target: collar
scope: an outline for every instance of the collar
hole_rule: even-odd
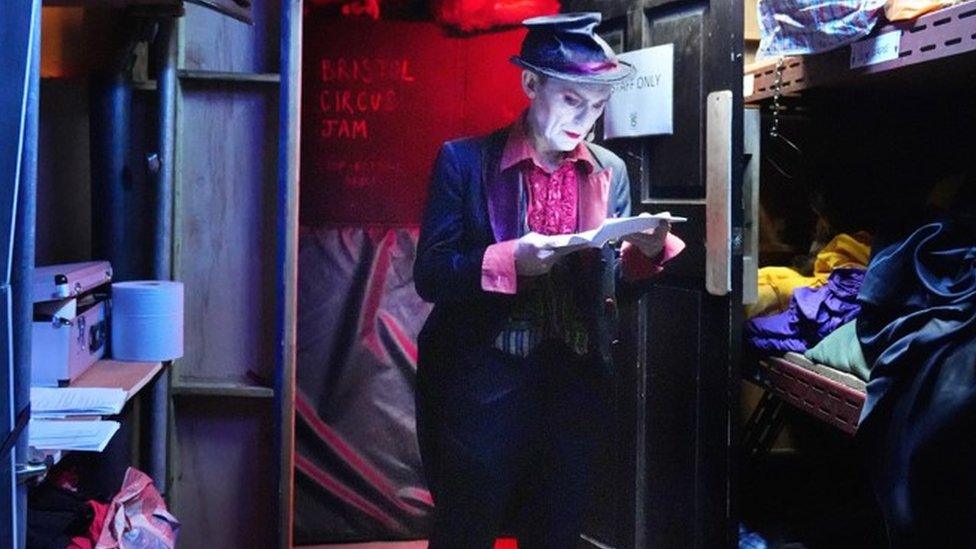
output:
[[[507,140],[500,160],[499,169],[503,171],[525,160],[531,160],[533,164],[543,170],[547,171],[540,159],[528,136],[526,118],[528,112],[524,112],[512,125],[509,130]],[[562,162],[583,162],[588,173],[592,173],[596,167],[596,163],[588,147],[581,141],[575,148],[564,156]]]

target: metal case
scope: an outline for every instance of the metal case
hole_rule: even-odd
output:
[[[106,261],[89,262],[55,265],[34,268],[33,289],[33,302],[38,303],[48,301],[61,300],[71,297],[77,297],[101,285],[110,283],[112,279],[112,269],[110,263]]]
[[[109,317],[108,285],[111,281],[112,271],[108,261],[91,262],[49,266],[36,268],[33,287],[34,309],[34,321],[32,329],[31,386],[66,386],[105,354],[108,339]],[[99,289],[104,290],[104,296],[98,293]]]

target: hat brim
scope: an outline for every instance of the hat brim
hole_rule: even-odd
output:
[[[616,84],[631,79],[634,75],[636,71],[635,67],[623,61],[618,60],[618,64],[614,69],[594,74],[585,74],[561,72],[548,68],[538,66],[528,62],[516,55],[511,57],[510,61],[514,64],[524,69],[530,70],[549,77],[571,82],[582,83],[607,84]]]

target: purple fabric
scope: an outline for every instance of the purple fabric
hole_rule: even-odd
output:
[[[826,285],[818,288],[799,288],[795,290],[787,310],[779,314],[755,318],[747,322],[744,328],[744,335],[748,344],[759,351],[771,353],[804,352],[845,323],[855,318],[861,309],[856,300],[864,275],[865,270],[855,268],[838,268],[831,272]]]
[[[885,5],[885,0],[847,0],[826,2],[821,0],[760,0],[757,6],[761,37],[758,54],[760,58],[790,55],[806,55],[820,53],[843,47],[871,33],[881,16]]]

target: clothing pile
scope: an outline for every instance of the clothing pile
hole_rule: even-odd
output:
[[[857,328],[859,339],[872,373],[858,433],[874,488],[888,527],[889,538],[893,547],[976,547],[976,439],[972,435],[976,430],[976,218],[969,207],[959,209],[956,215],[944,215],[884,244],[879,243],[864,280],[860,298],[862,309]]]
[[[105,522],[109,505],[95,499],[91,499],[75,490],[52,483],[46,483],[29,493],[27,523],[27,547],[42,549],[92,549],[97,541]]]
[[[147,475],[130,467],[127,471],[120,491],[110,500],[87,494],[79,487],[77,472],[67,470],[54,472],[44,483],[28,492],[27,547],[39,549],[131,549],[139,548],[170,549],[175,548],[179,523],[166,509],[165,503]]]
[[[803,353],[814,347],[836,330],[855,319],[860,309],[857,299],[870,253],[869,236],[859,233],[855,235],[840,234],[828,243],[817,255],[813,275],[808,277],[786,267],[766,267],[759,271],[759,302],[747,308],[746,315],[752,317],[744,327],[743,333],[748,346],[763,354]]]
[[[855,319],[839,327],[815,346],[804,353],[805,358],[814,363],[828,366],[834,370],[852,375],[864,382],[868,382],[870,370],[865,358],[858,339]]]

